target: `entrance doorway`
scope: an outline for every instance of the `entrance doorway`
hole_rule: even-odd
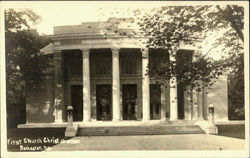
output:
[[[96,98],[97,104],[97,120],[104,120],[102,121],[108,120],[112,120],[112,114],[111,95],[111,85],[96,85],[96,92],[97,100]]]
[[[83,119],[83,100],[82,85],[72,85],[71,88],[71,104],[73,108],[73,121],[82,121]]]
[[[150,84],[150,118],[154,120],[157,120],[161,118],[161,89],[160,85],[154,84]]]
[[[177,99],[178,107],[178,119],[184,119],[184,90],[182,85],[180,84],[178,84],[177,87],[177,95],[178,101]]]
[[[135,84],[126,84],[122,85],[122,97],[123,113],[123,120],[137,120],[136,114],[137,108],[136,104],[137,96],[137,85]]]

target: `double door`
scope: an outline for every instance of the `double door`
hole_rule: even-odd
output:
[[[96,91],[97,111],[97,120],[101,120],[105,121],[112,120],[112,102],[111,97],[112,99],[111,93],[112,95],[111,86],[112,85],[96,85]]]
[[[137,111],[137,106],[136,102],[137,98],[137,85],[135,84],[126,84],[122,85],[122,98],[123,114],[123,120],[135,120],[137,119],[136,115]]]

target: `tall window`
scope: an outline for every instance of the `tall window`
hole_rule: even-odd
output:
[[[68,78],[74,76],[80,76],[82,73],[82,56],[81,52],[78,52],[74,50],[72,50],[64,54],[65,63],[64,67],[66,71],[65,72],[66,77]]]
[[[95,73],[98,74],[111,74],[111,63],[108,58],[98,58],[96,61],[96,69]]]
[[[91,73],[94,75],[111,75],[112,71],[112,60],[111,51],[103,50],[94,50],[89,54],[91,54],[90,58],[91,62],[90,63],[91,69]]]
[[[125,51],[120,53],[121,73],[122,74],[137,74],[137,64],[138,52],[136,52],[133,50],[127,50],[125,53]]]
[[[137,66],[136,61],[136,59],[130,58],[125,58],[127,59],[122,59],[122,70],[121,70],[122,72],[120,73],[125,74],[136,74],[137,67],[135,66]]]

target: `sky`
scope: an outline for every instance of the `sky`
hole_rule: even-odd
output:
[[[182,2],[172,1],[72,1],[12,1],[5,1],[0,3],[0,7],[5,9],[12,8],[16,10],[23,9],[27,8],[32,10],[39,15],[42,19],[41,23],[35,26],[39,33],[42,34],[53,35],[53,26],[72,25],[79,25],[83,22],[98,21],[106,21],[110,17],[129,17],[133,16],[132,11],[136,9],[144,9],[149,10],[154,7],[174,5],[197,5],[206,4],[215,5],[216,3],[221,4],[223,3],[219,2],[200,2],[180,1]],[[213,45],[206,44],[208,51]],[[214,57],[220,53],[211,53]],[[232,2],[226,2],[229,3],[234,3]],[[217,57],[218,59],[221,57]]]
[[[118,2],[111,1],[111,2],[106,1],[104,2],[101,1],[97,2],[88,1],[82,2],[83,1],[67,2],[68,1],[62,2],[57,1],[47,2],[42,1],[38,2],[32,2],[26,1],[28,2],[6,2],[3,4],[5,9],[9,8],[13,8],[17,10],[26,8],[31,9],[39,15],[42,19],[41,23],[36,26],[36,27],[40,34],[53,34],[53,26],[70,25],[78,25],[82,22],[93,21],[105,21],[108,17],[112,16],[121,17],[130,17],[133,9],[143,8],[144,9],[149,9],[157,6],[170,4],[172,3],[160,2],[146,2],[148,1],[141,2],[137,1],[137,2],[122,1]]]
[[[53,34],[53,26],[70,25],[78,25],[83,22],[94,21],[105,21],[108,17],[112,16],[119,17],[125,17],[132,16],[132,10],[137,9],[150,9],[154,7],[174,5],[192,5],[211,4],[213,5],[219,2],[208,2],[210,1],[205,2],[197,1],[199,2],[189,1],[4,1],[0,3],[5,9],[11,8],[18,9],[22,9],[27,8],[32,10],[42,17],[41,23],[36,26],[37,29],[40,34],[49,34],[47,35]]]

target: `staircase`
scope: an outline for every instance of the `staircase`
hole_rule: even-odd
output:
[[[148,126],[144,125],[145,126],[113,126],[93,127],[81,127],[78,129],[77,136],[112,136],[131,135],[158,135],[177,134],[204,134],[203,130],[197,125],[152,125]]]

